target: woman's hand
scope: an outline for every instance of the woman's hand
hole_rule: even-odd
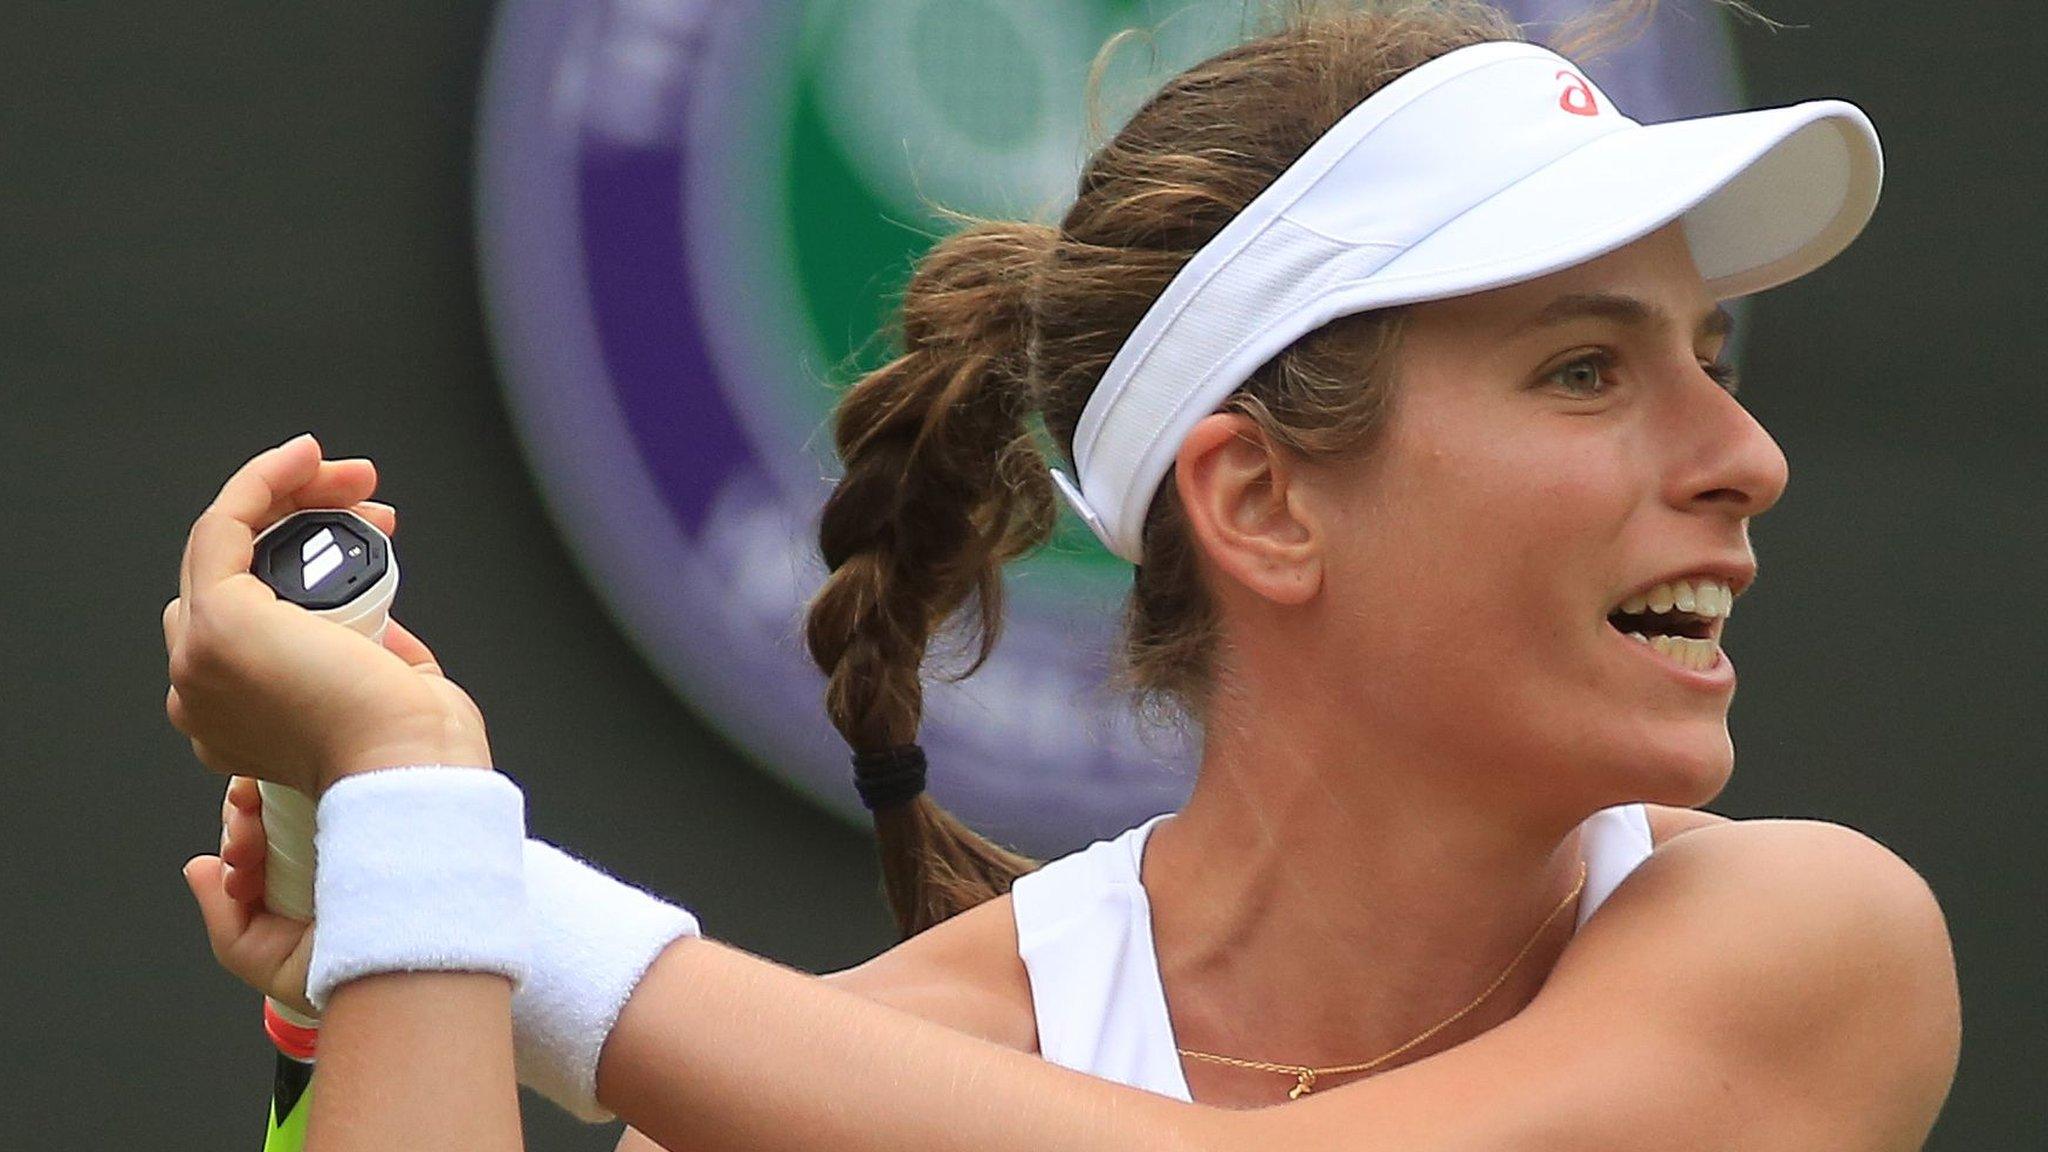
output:
[[[316,797],[340,775],[400,765],[433,763],[490,766],[482,716],[466,693],[444,676],[429,650],[394,620],[382,645],[280,598],[250,571],[256,535],[286,515],[303,508],[352,507],[387,531],[392,518],[388,506],[361,503],[376,489],[375,467],[366,459],[325,461],[310,434],[257,455],[233,475],[191,529],[181,567],[179,596],[165,607],[163,622],[171,685],[165,710],[173,726],[190,738],[197,759],[214,771],[276,781]]]
[[[255,779],[237,775],[230,780],[222,810],[223,829],[220,856],[202,855],[188,862],[183,873],[197,901],[216,960],[233,975],[270,998],[309,1017],[318,1016],[305,996],[313,941],[312,924],[269,912],[265,906],[267,842],[261,817],[262,803]]]

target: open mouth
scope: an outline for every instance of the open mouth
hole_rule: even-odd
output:
[[[1608,614],[1607,621],[1618,632],[1645,645],[1684,668],[1697,671],[1712,668],[1720,659],[1719,637],[1732,606],[1733,594],[1728,584],[1710,576],[1662,583],[1629,597]]]

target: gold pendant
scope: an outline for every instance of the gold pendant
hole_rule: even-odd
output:
[[[1289,1099],[1293,1100],[1312,1091],[1315,1078],[1315,1073],[1313,1069],[1303,1068],[1297,1072],[1298,1084],[1288,1092]]]

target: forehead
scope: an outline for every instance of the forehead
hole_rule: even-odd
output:
[[[1410,330],[1459,329],[1469,338],[1475,329],[1507,334],[1534,324],[1560,298],[1579,296],[1611,296],[1638,299],[1657,312],[1678,318],[1689,331],[1700,317],[1715,313],[1716,303],[1697,268],[1680,224],[1675,222],[1628,245],[1581,264],[1530,281],[1412,307]]]

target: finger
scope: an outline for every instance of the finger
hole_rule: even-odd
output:
[[[184,735],[190,735],[181,699],[175,686],[168,690],[166,698],[166,715],[174,729]]]
[[[258,455],[232,476],[195,526],[188,553],[188,580],[208,585],[249,570],[255,536],[291,512],[306,508],[351,507],[373,493],[377,480],[374,464],[365,457],[323,461],[317,441],[309,437],[291,441]]]
[[[259,814],[232,807],[223,823],[221,856],[225,862],[237,868],[255,868],[263,863],[267,854],[267,838]]]
[[[351,507],[389,536],[395,529],[395,515],[388,506],[353,500],[356,495],[375,487],[374,468],[367,459],[319,462],[320,473],[299,489],[246,516],[217,504],[209,507],[195,524],[188,545],[189,562],[200,590],[230,578],[250,576],[255,538],[289,513],[308,508]],[[248,507],[254,507],[255,497],[251,495]]]
[[[266,898],[266,882],[264,869],[260,864],[250,865],[224,861],[222,885],[223,891],[232,899],[242,904],[263,906]]]
[[[283,505],[275,509],[274,519],[299,508],[351,508],[360,503],[365,503],[378,484],[378,474],[374,463],[369,457],[346,457],[322,460],[312,481]]]
[[[307,507],[348,507],[365,500],[374,492],[376,476],[374,462],[362,457],[323,459],[317,439],[309,433],[254,456],[225,483],[213,503],[241,521],[259,529],[294,510]]]
[[[209,943],[218,962],[231,974],[309,1015],[314,1013],[304,994],[314,932],[310,925],[268,912],[259,902],[235,900],[222,885],[222,865],[216,856],[199,856],[187,862],[182,873],[199,906]]]
[[[419,671],[439,675],[445,675],[434,654],[418,637],[400,623],[394,616],[388,619],[384,640],[384,646]]]
[[[376,501],[361,501],[354,505],[351,510],[366,519],[388,537],[395,535],[396,513],[391,505]]]
[[[250,509],[249,505],[260,502],[264,508],[277,498],[275,493],[295,491],[309,481],[318,470],[320,450],[316,440],[308,433],[260,453],[242,466],[229,480],[215,499],[194,523],[181,560],[179,598],[189,607],[194,585],[194,551],[201,527],[216,510],[232,520],[236,510],[245,510],[253,519],[262,509]]]
[[[253,912],[248,906],[233,899],[223,887],[223,864],[217,856],[203,855],[188,860],[182,872],[199,906],[206,933],[217,959],[226,959],[234,944],[246,931]]]
[[[231,779],[227,792],[227,801],[237,807],[250,810],[260,810],[262,801],[257,779],[245,776],[238,776]]]
[[[174,597],[165,606],[162,619],[165,647],[167,655],[175,650],[183,629],[182,600]]]

